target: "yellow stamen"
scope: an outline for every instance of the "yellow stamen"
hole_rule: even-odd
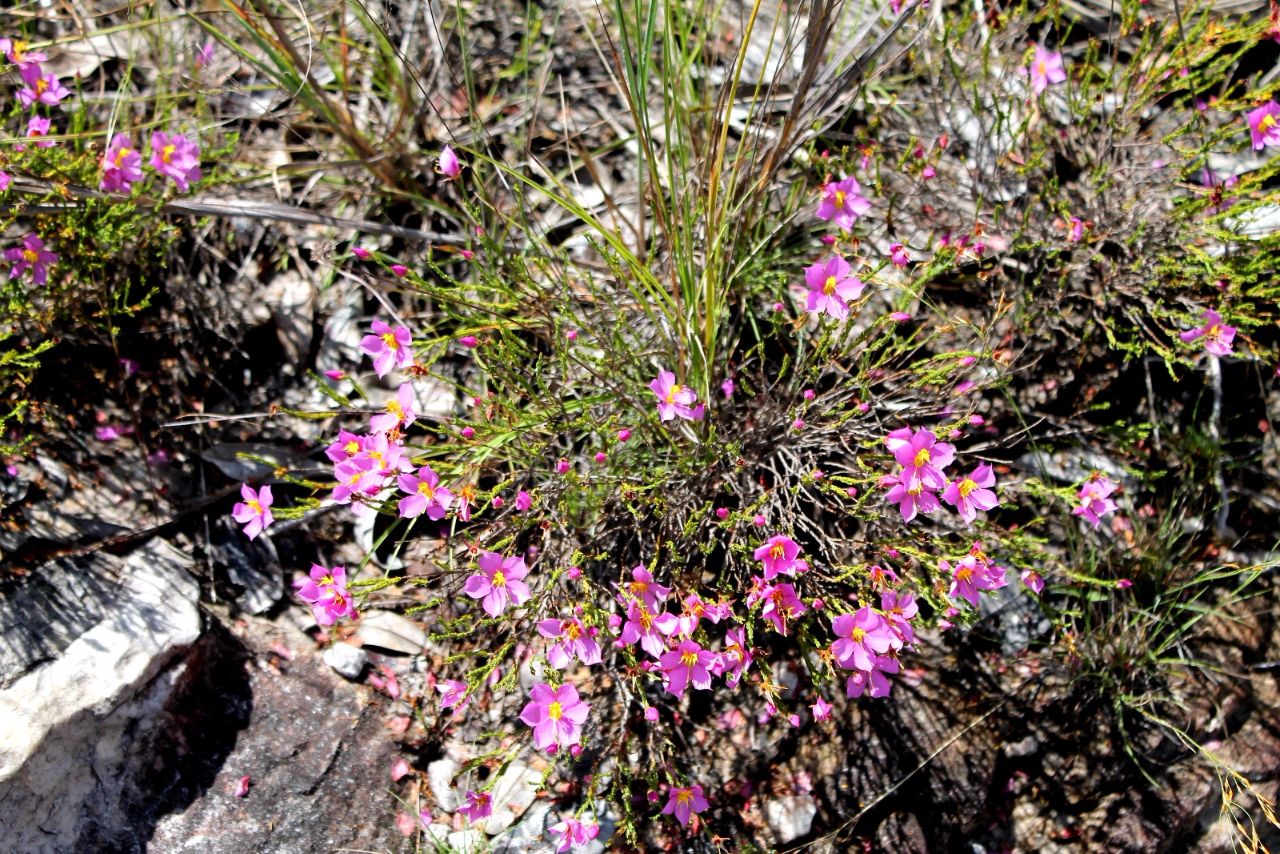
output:
[[[421,481],[418,485],[417,489],[420,494],[426,497],[428,501],[434,500],[434,490],[426,481]]]
[[[851,632],[850,638],[853,642],[858,643],[862,642],[866,634],[865,629],[854,627]]]
[[[548,717],[557,721],[563,717],[563,711],[561,703],[557,701],[553,701],[548,708]]]
[[[688,667],[691,667],[695,665],[697,661],[697,657],[695,653],[691,652],[683,652],[680,657],[681,664]]]
[[[38,262],[39,257],[36,251],[29,249],[24,249],[22,253],[24,261],[29,264],[34,264]]]
[[[833,295],[835,292],[838,284],[835,276],[828,276],[822,288],[824,295],[829,296]]]
[[[682,386],[679,384],[673,384],[670,388],[666,396],[665,402],[672,404],[674,403],[676,395],[682,391]]]
[[[930,450],[926,449],[920,449],[916,454],[913,462],[914,466],[918,468],[930,462],[931,458]]]
[[[394,333],[389,332],[382,335],[381,337],[384,342],[393,352],[398,351],[400,345],[396,339]]]
[[[171,164],[171,158],[176,148],[174,144],[171,143],[164,146],[162,150],[161,157],[162,161],[166,164]]]
[[[504,573],[500,570],[499,570],[494,573],[491,586],[496,587],[501,587],[505,586],[506,581]]]
[[[839,189],[835,194],[835,206],[838,208],[843,208],[845,204],[846,193]]]
[[[249,499],[246,503],[249,508],[256,514],[262,515],[263,509],[259,501],[255,499]]]
[[[958,492],[961,499],[967,498],[972,491],[978,487],[976,482],[968,478],[964,478],[958,486]]]

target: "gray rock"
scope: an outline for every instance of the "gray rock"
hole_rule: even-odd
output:
[[[276,549],[270,537],[259,537],[250,541],[229,516],[219,516],[213,520],[210,549],[214,566],[224,571],[228,580],[238,589],[237,602],[242,608],[252,614],[263,614],[275,606],[285,594],[284,577]]]
[[[518,816],[522,815],[532,804],[542,781],[542,774],[521,761],[517,760],[510,763],[501,774],[491,791],[492,803],[492,813],[486,820],[485,831],[491,835],[496,835],[508,829]]]
[[[349,680],[355,680],[361,675],[367,663],[367,654],[361,649],[350,644],[340,642],[332,645],[323,652],[323,660],[335,671]]]
[[[362,617],[356,635],[365,646],[371,646],[386,650],[412,655],[420,654],[427,642],[427,634],[420,626],[399,614],[388,611],[370,611]]]
[[[551,834],[546,829],[558,820],[552,815],[552,804],[547,801],[534,803],[517,822],[506,831],[491,840],[491,850],[496,854],[553,854],[557,846],[551,842]]]
[[[767,802],[765,806],[765,815],[767,823],[782,845],[809,834],[818,807],[810,795],[800,795],[785,797]]]
[[[123,560],[102,554],[86,560],[100,579],[104,563],[119,576],[119,586],[106,609],[70,615],[70,622],[48,632],[56,639],[47,648],[54,657],[38,664],[29,661],[26,671],[0,691],[0,803],[4,804],[6,850],[35,852],[102,849],[103,842],[128,829],[127,803],[133,794],[127,769],[136,767],[152,737],[152,721],[167,703],[185,667],[180,658],[201,635],[197,585],[186,569],[190,559],[162,541],[152,541]],[[7,611],[14,603],[0,600],[0,608]],[[44,615],[58,622],[58,613]]]
[[[453,812],[463,803],[464,795],[453,784],[453,779],[460,769],[459,763],[449,758],[442,758],[430,763],[427,768],[429,786],[438,807],[447,812]]]

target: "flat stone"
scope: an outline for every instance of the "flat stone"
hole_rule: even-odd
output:
[[[765,803],[766,821],[778,839],[779,843],[786,844],[809,834],[817,809],[814,799],[808,795],[785,796]]]
[[[438,808],[446,812],[453,812],[463,803],[465,798],[464,793],[453,785],[453,780],[461,767],[459,763],[449,758],[442,758],[430,763],[427,769],[429,786]]]
[[[519,815],[523,814],[533,802],[542,781],[542,774],[519,760],[510,763],[499,777],[491,791],[492,803],[492,813],[486,820],[485,831],[491,835],[496,835],[508,829]]]
[[[332,645],[325,650],[322,657],[325,663],[342,676],[350,680],[358,679],[362,673],[368,661],[367,655],[364,650],[346,643],[340,642]]]
[[[426,632],[415,623],[401,615],[388,611],[370,611],[362,616],[356,634],[363,645],[411,655],[421,653],[428,640]]]

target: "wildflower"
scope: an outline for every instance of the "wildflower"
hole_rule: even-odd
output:
[[[532,507],[533,501],[531,496],[527,491],[519,490],[514,503],[515,509],[519,512],[526,512]]]
[[[522,559],[518,556],[504,558],[496,552],[485,552],[478,558],[477,563],[481,573],[469,577],[464,588],[466,595],[476,599],[483,599],[483,608],[492,617],[498,617],[510,604],[518,607],[531,598],[529,588],[522,580],[529,572]]]
[[[860,296],[865,286],[859,279],[851,275],[851,266],[840,256],[834,256],[824,263],[819,262],[805,269],[805,277],[808,290],[806,307],[808,311],[818,314],[825,313],[838,320],[847,319],[849,311],[849,303]]]
[[[703,788],[696,784],[689,787],[673,788],[669,795],[669,799],[661,814],[674,816],[682,825],[687,826],[692,814],[699,813],[707,809],[709,805],[704,796]]]
[[[1086,480],[1077,494],[1077,499],[1080,503],[1071,511],[1073,515],[1082,516],[1096,527],[1100,524],[1100,515],[1114,512],[1117,508],[1116,502],[1109,497],[1119,486],[1103,475],[1096,473]]]
[[[55,253],[45,250],[43,240],[34,234],[28,234],[23,240],[23,245],[5,250],[4,256],[7,260],[15,262],[9,273],[9,279],[17,279],[30,269],[33,282],[38,285],[46,285],[48,268],[58,261],[59,256]]]
[[[1030,67],[1020,69],[1020,73],[1030,76],[1034,93],[1039,96],[1049,85],[1064,82],[1066,77],[1061,54],[1047,49],[1037,43],[1034,47],[1034,54]]]
[[[607,455],[604,451],[599,451],[594,454],[593,458],[597,464],[603,464],[607,459]]]
[[[587,627],[577,616],[565,620],[551,619],[540,621],[537,625],[538,632],[544,637],[558,641],[548,650],[547,657],[552,666],[558,669],[566,669],[575,657],[585,666],[601,663],[601,650],[594,636],[594,630]]]
[[[796,561],[801,547],[791,538],[781,535],[775,535],[754,551],[754,558],[764,564],[764,580],[768,581],[782,573],[793,576],[798,572],[808,568],[804,561]]]
[[[209,38],[196,51],[194,62],[196,68],[200,68],[208,65],[212,61],[215,44],[214,39]]]
[[[197,145],[182,134],[172,134],[156,131],[151,136],[151,154],[149,165],[159,173],[172,179],[180,192],[189,191],[190,183],[199,181],[202,177],[199,162],[199,153]]]
[[[995,485],[995,479],[992,468],[989,464],[981,464],[968,475],[949,483],[941,496],[941,500],[955,507],[966,524],[972,524],[979,510],[988,511],[997,506],[998,500],[995,493],[989,488]]]
[[[715,655],[694,641],[686,639],[675,648],[660,656],[659,661],[663,674],[666,678],[666,690],[677,697],[682,697],[688,685],[692,683],[695,689],[709,690],[711,683],[711,675],[710,668],[715,660]]]
[[[819,695],[815,703],[810,706],[815,721],[825,721],[831,716],[832,706],[823,697]]]
[[[890,246],[890,257],[891,261],[895,266],[904,267],[908,265],[911,260],[904,245],[900,243],[895,243]]]
[[[413,389],[409,382],[400,385],[396,396],[387,403],[385,411],[373,416],[370,421],[370,426],[373,431],[380,432],[388,432],[405,427],[413,423],[416,417],[413,407],[415,403]]]
[[[893,503],[897,503],[904,522],[910,523],[920,511],[927,514],[936,510],[941,506],[935,493],[927,489],[923,481],[910,479],[904,471],[896,477],[886,477],[881,484],[891,487],[885,498]]]
[[[109,192],[129,192],[132,184],[143,178],[141,153],[135,149],[130,138],[122,135],[113,135],[101,162],[103,174],[99,189]]]
[[[584,823],[572,817],[567,817],[549,828],[549,831],[559,837],[556,850],[557,854],[568,851],[572,847],[585,845],[597,837],[600,829],[597,823]]]
[[[617,438],[619,442],[624,442],[628,441],[632,434],[632,430],[624,428],[618,431]]]
[[[1082,219],[1073,216],[1069,218],[1069,223],[1068,242],[1079,242],[1083,239],[1084,223]]]
[[[232,516],[237,523],[244,525],[244,532],[250,540],[254,539],[268,526],[275,520],[270,511],[273,501],[270,485],[264,485],[257,492],[246,484],[242,484],[241,491],[243,502],[234,504]]]
[[[7,191],[11,183],[11,176],[6,172],[0,170],[0,192]]]
[[[632,601],[627,607],[626,620],[622,625],[618,642],[628,646],[638,643],[644,651],[658,659],[667,650],[665,636],[672,634],[678,627],[678,618],[673,614],[666,612],[656,614],[642,602]]]
[[[903,644],[910,644],[914,642],[914,632],[910,622],[918,613],[918,606],[911,593],[901,593],[891,590],[884,590],[881,595],[881,609],[890,627],[897,635]]]
[[[660,711],[655,707],[649,706],[644,709],[643,716],[646,721],[655,722],[660,719]]]
[[[582,702],[575,687],[569,683],[553,690],[548,684],[540,683],[531,688],[531,700],[523,709],[520,716],[521,720],[533,728],[534,743],[537,748],[554,752],[561,747],[580,743],[581,729],[589,713],[590,705]]]
[[[21,69],[29,65],[37,65],[48,60],[47,55],[42,52],[34,51],[28,51],[26,42],[19,40],[13,40],[6,38],[0,38],[0,52]]]
[[[631,570],[632,580],[622,586],[623,593],[641,601],[650,609],[656,611],[661,609],[662,604],[671,593],[671,588],[659,584],[655,582],[651,573],[642,565],[638,565]]]
[[[1132,585],[1132,581],[1129,579],[1123,578],[1118,580],[1114,583],[1118,589],[1129,589]]]
[[[50,140],[44,139],[50,131],[51,125],[50,119],[37,115],[29,117],[26,138],[40,140],[35,143],[36,147],[41,148],[48,148],[53,147],[56,143]]]
[[[724,649],[719,655],[711,672],[718,676],[727,673],[726,683],[731,689],[738,685],[744,673],[753,661],[753,653],[747,645],[745,628],[740,626],[729,629],[726,634]]]
[[[1215,311],[1211,309],[1206,309],[1202,316],[1204,323],[1202,327],[1181,333],[1179,337],[1184,342],[1190,342],[1201,338],[1205,338],[1205,350],[1209,353],[1216,356],[1225,356],[1233,353],[1232,342],[1238,329],[1222,323],[1222,317]]]
[[[815,215],[819,220],[834,221],[837,227],[846,232],[851,231],[855,220],[869,211],[871,206],[869,201],[860,194],[860,188],[855,178],[851,176],[839,181],[829,182],[822,187],[822,197]]]
[[[461,172],[461,164],[454,150],[450,146],[445,145],[442,151],[435,168],[437,173],[443,175],[446,180],[452,180],[457,178]]]
[[[955,449],[951,444],[938,442],[936,435],[926,429],[918,430],[908,436],[909,428],[903,428],[890,434],[885,440],[896,460],[903,468],[901,479],[904,483],[919,480],[929,489],[938,490],[946,487],[948,481],[942,471],[954,461]]]
[[[331,625],[339,619],[355,615],[356,611],[348,590],[345,568],[341,565],[328,568],[313,563],[308,578],[294,581],[295,591],[299,597],[310,604],[317,624],[324,626]]]
[[[808,609],[798,597],[793,586],[787,582],[775,585],[764,586],[759,597],[766,601],[760,616],[772,623],[778,633],[784,636],[788,634],[787,620],[797,617]]]
[[[941,569],[952,574],[952,581],[947,595],[953,599],[960,598],[966,600],[972,606],[977,606],[979,593],[984,590],[994,590],[1006,585],[1005,569],[987,562],[980,552],[965,557],[952,566],[949,561],[943,560],[938,563]]]
[[[1036,595],[1040,595],[1045,585],[1042,577],[1037,573],[1032,570],[1028,569],[1021,572],[1020,577],[1023,583]]]
[[[400,489],[409,495],[398,502],[398,513],[402,518],[415,518],[425,513],[432,520],[442,520],[456,497],[447,488],[439,486],[439,476],[428,466],[424,466],[415,474],[401,474],[397,481]]]
[[[1280,105],[1274,99],[1267,103],[1247,113],[1247,121],[1250,129],[1252,145],[1255,150],[1260,150],[1265,147],[1280,146]]]
[[[872,668],[868,670],[856,670],[849,675],[846,682],[846,697],[857,698],[868,692],[872,699],[887,696],[892,692],[892,684],[887,675],[898,673],[900,665],[895,657],[888,655],[875,656]]]
[[[356,246],[352,246],[351,250],[352,254],[356,256],[359,260],[367,261],[371,259],[372,253],[367,249],[358,245]]]
[[[698,420],[697,412],[694,408],[697,398],[696,393],[691,389],[676,382],[675,374],[669,371],[661,371],[656,379],[650,382],[649,387],[659,399],[657,405],[660,421],[666,422],[678,417],[688,420]]]
[[[408,269],[405,265],[399,264],[392,264],[389,268],[394,275],[399,278],[404,278],[408,273]]]
[[[25,84],[17,93],[24,109],[29,109],[36,103],[55,107],[64,98],[70,95],[70,91],[63,86],[54,74],[43,74],[38,61],[20,64],[19,71],[20,75]]]
[[[834,618],[832,628],[837,637],[830,648],[836,660],[843,669],[872,670],[874,655],[886,653],[891,649],[900,648],[901,642],[895,635],[885,618],[865,605],[853,614],[843,614]]]
[[[470,790],[466,791],[467,804],[458,808],[457,813],[466,817],[468,821],[473,822],[489,817],[492,813],[491,795],[487,792],[476,792]]]
[[[386,434],[379,433],[361,438],[361,449],[352,459],[361,463],[367,463],[370,470],[382,476],[411,472],[414,466],[408,459],[406,451],[402,443],[398,441],[393,442]]]
[[[374,369],[379,379],[395,368],[403,369],[413,362],[411,330],[404,326],[398,326],[393,329],[388,323],[374,319],[371,324],[372,333],[363,337],[360,346],[361,351],[373,358]]]

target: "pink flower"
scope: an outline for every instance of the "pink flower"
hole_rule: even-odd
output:
[[[860,296],[865,286],[858,278],[852,276],[850,266],[842,257],[834,256],[824,263],[819,262],[805,269],[805,277],[808,290],[806,307],[808,311],[818,314],[825,313],[838,320],[847,319],[849,312],[849,303]]]
[[[190,183],[199,181],[202,177],[199,162],[199,153],[196,144],[181,134],[169,134],[157,131],[151,135],[151,154],[149,165],[159,173],[172,179],[180,192],[189,191]]]
[[[454,495],[449,489],[439,486],[439,476],[428,466],[424,466],[415,474],[401,474],[398,479],[399,488],[409,495],[398,502],[398,514],[404,518],[415,518],[425,513],[432,520],[442,520],[455,499]]]
[[[533,728],[534,745],[539,749],[554,752],[561,747],[566,747],[580,743],[581,731],[590,709],[589,704],[582,702],[575,687],[568,683],[555,690],[547,684],[539,683],[531,688],[531,700],[523,709],[519,718]]]
[[[966,524],[972,524],[979,510],[988,511],[997,506],[998,502],[995,492],[989,488],[996,484],[992,467],[988,464],[981,464],[970,474],[956,481],[950,482],[941,496],[941,500],[955,507]]]
[[[0,38],[0,51],[12,62],[18,65],[20,69],[30,65],[37,64],[48,60],[47,55],[42,52],[34,51],[28,51],[26,41],[4,38]]]
[[[891,590],[884,590],[881,595],[881,609],[892,630],[896,633],[902,644],[911,644],[914,640],[914,632],[910,622],[918,613],[918,607],[911,593],[901,593]]]
[[[406,368],[413,360],[411,331],[407,327],[398,326],[393,329],[388,323],[374,319],[371,324],[372,333],[363,337],[360,347],[363,352],[373,358],[374,369],[378,377],[383,377],[394,368]]]
[[[1004,568],[991,564],[981,552],[975,549],[974,553],[966,556],[953,566],[946,560],[939,561],[939,566],[943,571],[952,573],[952,581],[948,593],[950,599],[965,599],[972,606],[977,607],[980,592],[986,590],[995,590],[1007,584]]]
[[[356,612],[348,590],[345,569],[342,565],[328,568],[313,563],[308,578],[293,581],[297,596],[311,605],[315,621],[322,626],[331,625],[341,618],[353,616]]]
[[[887,675],[899,672],[900,665],[895,657],[888,655],[875,656],[872,669],[868,670],[856,670],[849,675],[846,682],[846,697],[857,698],[868,692],[872,699],[887,696],[892,692],[892,684]]]
[[[675,648],[661,655],[659,661],[663,674],[666,679],[666,690],[677,697],[682,697],[690,683],[697,689],[708,690],[711,685],[711,673],[709,669],[714,662],[715,656],[696,642],[686,639]]]
[[[1027,588],[1037,595],[1041,594],[1045,585],[1042,577],[1037,573],[1029,569],[1021,571],[1020,578]]]
[[[885,441],[897,461],[903,468],[900,480],[909,486],[915,481],[923,482],[927,489],[938,490],[947,487],[947,478],[942,471],[954,461],[955,449],[951,444],[938,442],[936,435],[926,429],[920,429],[906,439],[904,431],[910,432],[908,427],[890,434]]]
[[[459,159],[454,151],[449,145],[445,145],[442,151],[436,166],[436,172],[444,176],[446,180],[452,180],[458,178],[461,172],[461,164]]]
[[[678,618],[673,614],[665,612],[656,614],[642,602],[632,600],[628,606],[626,620],[623,624],[619,636],[619,642],[628,646],[639,643],[644,651],[656,658],[662,655],[666,649],[666,636],[674,632],[678,627]]]
[[[376,495],[382,487],[383,477],[373,466],[372,461],[352,459],[335,465],[334,475],[337,483],[331,495],[332,500],[339,504],[348,504],[354,501],[358,502]]]
[[[846,232],[851,231],[855,220],[869,211],[871,207],[870,202],[860,194],[860,188],[856,179],[851,176],[839,181],[829,182],[822,187],[822,197],[816,212],[816,217],[821,220],[834,222],[837,227]]]
[[[770,586],[761,581],[761,591],[757,599],[763,599],[765,603],[761,613],[761,617],[771,622],[778,633],[786,636],[788,632],[788,621],[809,610],[798,597],[792,584],[784,583]]]
[[[1082,219],[1073,216],[1069,218],[1069,225],[1068,242],[1079,242],[1083,239],[1084,223]]]
[[[734,627],[727,631],[723,650],[720,654],[712,672],[716,675],[722,675],[728,673],[726,680],[727,687],[733,688],[738,685],[744,673],[753,661],[753,654],[747,644],[745,627]]]
[[[514,503],[515,509],[519,512],[526,512],[531,509],[533,502],[531,495],[527,491],[519,490]]]
[[[1216,356],[1227,356],[1233,352],[1232,342],[1238,329],[1222,323],[1222,317],[1215,311],[1207,308],[1201,317],[1205,322],[1202,327],[1181,333],[1179,337],[1184,342],[1190,342],[1201,338],[1205,338],[1205,350],[1209,353]]]
[[[453,716],[457,717],[465,708],[469,701],[467,694],[467,687],[465,683],[459,680],[448,679],[437,683],[436,690],[441,693],[440,704],[442,709],[456,708]]]
[[[8,190],[12,180],[10,175],[6,172],[0,170],[0,193]]]
[[[631,570],[632,580],[622,586],[622,592],[643,602],[650,610],[657,611],[661,609],[662,605],[671,593],[671,588],[656,583],[651,573],[642,565],[638,565]]]
[[[547,829],[559,838],[556,850],[557,854],[568,851],[572,847],[582,846],[595,839],[599,833],[599,826],[594,823],[584,823],[573,817],[567,817]]]
[[[36,147],[41,148],[49,148],[55,145],[54,141],[43,139],[50,132],[51,124],[51,120],[38,115],[29,117],[26,138],[41,140],[35,143]]]
[[[143,177],[141,153],[135,149],[129,137],[117,134],[112,136],[110,142],[101,162],[103,173],[99,189],[109,192],[129,192],[133,183],[140,181]]]
[[[816,702],[810,706],[814,721],[825,721],[831,716],[832,706],[822,696],[818,696]]]
[[[1039,96],[1049,85],[1064,82],[1066,77],[1061,54],[1047,49],[1037,43],[1034,47],[1034,54],[1030,67],[1019,69],[1022,74],[1030,76],[1034,93]]]
[[[781,573],[794,576],[799,571],[803,571],[808,568],[806,562],[796,560],[800,552],[800,547],[794,540],[783,535],[775,535],[754,551],[754,559],[764,562],[764,580],[769,581]]]
[[[1280,105],[1274,99],[1267,103],[1247,113],[1247,121],[1250,129],[1252,145],[1256,151],[1271,146],[1280,146]]]
[[[351,251],[357,258],[364,261],[369,261],[372,257],[372,253],[366,248],[356,245],[357,246],[352,246]]]
[[[832,628],[837,637],[831,648],[833,656],[842,668],[868,671],[873,669],[875,656],[901,647],[901,640],[896,636],[883,616],[865,606],[853,614],[843,614],[834,618]]]
[[[201,47],[197,49],[194,61],[196,68],[200,68],[206,66],[212,61],[215,44],[214,39],[210,38],[205,41]]]
[[[43,74],[39,62],[29,61],[19,65],[19,73],[25,85],[18,92],[18,97],[24,109],[30,109],[34,103],[39,103],[49,106],[56,106],[64,98],[70,95],[70,91],[63,86],[54,74]]]
[[[483,600],[483,608],[492,617],[498,617],[509,604],[518,607],[531,598],[529,588],[522,580],[529,572],[522,559],[518,556],[504,558],[496,552],[485,552],[476,561],[482,573],[469,576],[463,591],[470,597]]]
[[[687,420],[699,420],[694,406],[698,398],[693,390],[676,382],[675,374],[669,371],[662,371],[648,386],[658,398],[657,408],[661,422],[669,421],[677,417]]]
[[[387,432],[409,426],[416,419],[416,414],[413,408],[415,404],[413,389],[410,383],[404,383],[399,386],[396,397],[389,401],[384,412],[374,415],[370,421],[370,428],[376,432]]]
[[[898,477],[888,477],[881,483],[891,487],[885,498],[893,503],[897,503],[904,522],[911,522],[918,513],[930,514],[941,506],[934,492],[927,490],[923,481],[909,479],[903,471]]]
[[[709,805],[704,796],[703,788],[696,784],[690,787],[673,788],[670,792],[668,801],[661,814],[674,816],[684,827],[688,825],[692,814],[701,812],[707,809]]]
[[[1109,497],[1119,486],[1103,475],[1095,473],[1092,477],[1085,481],[1077,495],[1077,499],[1080,503],[1071,511],[1073,515],[1082,516],[1096,527],[1100,524],[1100,515],[1114,512],[1117,508],[1116,502]]]
[[[232,516],[237,523],[244,525],[244,532],[250,540],[255,539],[263,529],[273,523],[274,519],[270,510],[273,500],[270,485],[264,485],[257,492],[246,484],[242,484],[241,491],[243,502],[234,504]]]
[[[46,285],[48,269],[58,261],[59,256],[55,253],[45,250],[43,240],[34,234],[29,234],[24,237],[22,246],[6,249],[4,255],[7,260],[15,262],[9,273],[10,280],[17,279],[30,268],[33,282],[38,285]]]
[[[458,808],[457,813],[466,817],[468,821],[473,822],[489,817],[492,813],[491,795],[487,792],[476,792],[470,790],[466,791],[467,804]]]
[[[904,245],[900,243],[895,243],[890,246],[890,255],[891,261],[895,266],[904,267],[908,265],[911,260]]]
[[[558,641],[548,650],[547,657],[551,665],[558,669],[566,669],[575,657],[584,665],[592,665],[601,663],[601,650],[594,636],[594,631],[583,624],[582,620],[575,616],[564,620],[550,619],[540,621],[537,625],[538,632],[544,637]]]
[[[411,768],[405,759],[401,758],[397,758],[392,765],[390,773],[393,782],[397,782],[411,773]]]

